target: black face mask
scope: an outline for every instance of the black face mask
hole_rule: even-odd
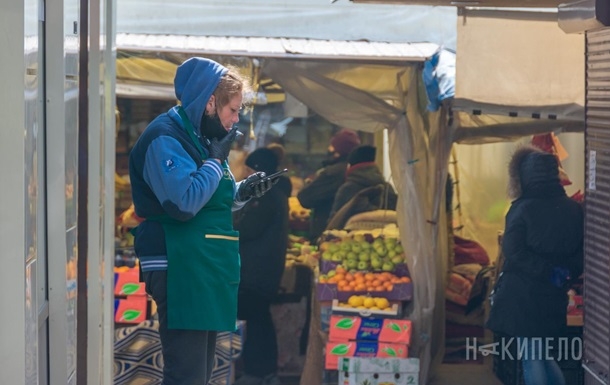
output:
[[[220,121],[218,114],[214,114],[214,116],[209,116],[204,112],[202,118],[200,127],[202,135],[211,140],[215,138],[218,140],[220,140],[226,136],[228,132],[223,126]]]

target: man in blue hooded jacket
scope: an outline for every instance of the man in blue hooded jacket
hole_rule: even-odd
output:
[[[199,385],[208,383],[214,366],[214,357],[217,331],[234,331],[237,315],[237,293],[240,276],[239,237],[232,224],[232,211],[240,208],[252,197],[260,197],[271,188],[274,181],[264,181],[264,173],[254,173],[240,183],[236,183],[227,163],[229,151],[236,136],[240,110],[248,85],[238,72],[207,59],[191,57],[178,67],[174,81],[176,97],[181,103],[155,118],[141,135],[130,154],[129,165],[132,193],[136,214],[146,220],[136,228],[135,247],[147,291],[157,303],[160,336],[164,361],[163,385]]]

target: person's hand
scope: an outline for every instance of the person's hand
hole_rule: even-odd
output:
[[[248,176],[240,185],[238,192],[238,200],[245,201],[253,197],[260,198],[276,184],[279,180],[279,178],[269,179],[265,179],[266,175],[264,172],[257,172]]]
[[[228,157],[232,144],[235,139],[237,135],[237,126],[234,126],[228,133],[225,137],[220,140],[216,138],[212,139],[208,147],[209,154],[209,158],[218,159],[221,163],[225,161]]]

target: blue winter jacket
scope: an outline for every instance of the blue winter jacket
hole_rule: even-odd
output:
[[[222,166],[215,160],[202,161],[201,156],[185,129],[176,106],[155,118],[147,127],[134,146],[129,156],[129,169],[132,191],[132,197],[137,215],[143,218],[166,214],[178,220],[185,221],[194,217],[203,207],[215,192],[223,175]],[[194,129],[194,133],[200,142],[207,156],[207,146],[200,133],[200,124],[207,103],[227,69],[214,61],[202,58],[191,58],[178,67],[174,81],[175,93]],[[162,225],[154,221],[144,221],[137,229],[135,247],[143,271],[166,270],[167,264],[165,238]],[[235,202],[234,209],[242,206],[243,202]]]

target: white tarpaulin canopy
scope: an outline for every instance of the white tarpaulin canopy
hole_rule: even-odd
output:
[[[461,13],[457,26],[458,38],[456,71],[456,94],[453,107],[456,142],[477,143],[511,139],[540,132],[584,131],[584,78],[585,52],[583,35],[566,35],[558,26],[556,12],[484,11],[466,10]]]

